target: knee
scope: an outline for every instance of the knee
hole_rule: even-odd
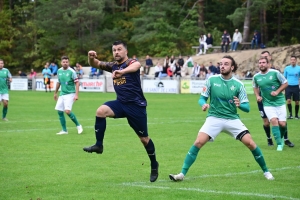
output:
[[[145,147],[147,145],[150,139],[149,137],[140,137],[140,140],[143,144]]]
[[[108,106],[104,105],[103,105],[99,107],[96,112],[96,116],[99,117],[104,118],[108,117],[112,117],[114,116],[113,112]]]
[[[68,115],[71,113],[71,112],[72,111],[68,110],[63,111]]]

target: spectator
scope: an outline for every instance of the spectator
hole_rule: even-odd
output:
[[[166,56],[165,61],[164,59],[164,63],[162,69],[163,70],[159,73],[158,77],[161,78],[169,76],[168,75],[167,70],[169,67],[169,58],[170,60],[169,56]]]
[[[233,35],[233,40],[231,45],[231,49],[229,50],[233,51],[236,51],[238,44],[242,42],[242,34],[237,30],[239,29],[235,29],[235,33]]]
[[[162,73],[163,67],[159,61],[158,63],[155,67],[154,69],[155,73],[155,75],[154,73],[155,77],[156,79],[161,71]]]
[[[191,67],[191,69],[194,65],[194,63],[192,57],[188,56],[187,57],[187,62],[186,60],[187,67]]]
[[[213,39],[210,33],[208,33],[207,36],[206,40],[207,48],[207,49],[212,47],[213,45]]]
[[[184,60],[180,54],[178,61],[177,62],[179,66],[183,66],[184,64]]]
[[[196,63],[198,62],[194,62],[194,65],[192,69],[192,73],[191,78],[198,78],[200,75],[200,66]]]
[[[205,72],[205,76],[206,75],[208,71],[207,70],[205,66],[203,65],[205,64],[201,64],[200,67],[200,71],[204,71]]]
[[[52,74],[50,69],[49,69],[47,64],[45,64],[44,69],[43,68],[42,73],[44,78],[45,90],[47,93],[47,88],[49,88],[49,92],[51,92],[50,81],[51,77],[51,73]]]
[[[50,70],[53,76],[56,76],[57,74],[58,66],[53,62],[52,62],[49,67]]]
[[[221,63],[217,62],[216,70],[216,74],[220,74],[220,64]]]
[[[230,36],[227,32],[227,30],[224,30],[224,32],[221,39],[221,46],[223,54],[225,51],[225,54],[228,50],[228,47],[231,41]],[[225,50],[224,48],[225,45]]]
[[[249,71],[247,71],[245,78],[248,79],[252,79],[252,73]]]
[[[27,78],[27,74],[22,71],[18,71],[19,76],[22,78]]]
[[[36,78],[36,72],[33,70],[35,69],[31,69],[30,75],[30,79],[32,79]]]
[[[152,60],[149,55],[146,56],[145,65],[146,63],[145,68],[145,74],[148,75],[149,75],[150,67],[153,67],[153,63]]]
[[[172,71],[175,71],[176,60],[173,54],[169,60],[169,66],[171,67]]]
[[[94,76],[97,76],[97,79],[99,77],[97,68],[91,67],[90,75],[89,78],[92,79],[93,79]]]
[[[184,66],[180,67],[177,63],[175,66],[174,75],[175,77],[179,77],[177,76],[181,77],[181,68]]]
[[[259,35],[258,31],[255,30],[253,36],[252,40],[251,41],[251,49],[258,48],[259,48],[260,40],[260,33]]]
[[[136,55],[134,55],[133,54],[132,59],[134,59],[138,61],[138,59]]]
[[[211,76],[214,74],[209,70],[211,69],[208,69],[208,71],[206,75],[205,80],[206,80]]]
[[[188,68],[186,66],[182,66],[181,69],[181,77],[186,77],[189,73],[188,72]]]
[[[204,71],[200,71],[199,74],[199,79],[201,80],[205,80],[206,76],[206,72]]]
[[[209,69],[212,73],[213,75],[217,73],[217,68],[211,63],[213,62],[209,62],[209,64],[210,64],[208,68],[209,68]]]
[[[199,53],[196,55],[201,55],[202,53],[202,48],[203,50],[203,54],[206,54],[207,46],[206,39],[208,38],[203,34],[201,34],[199,38]]]
[[[75,70],[78,78],[81,79],[83,78],[83,70],[80,68],[81,67],[76,65],[76,69]]]

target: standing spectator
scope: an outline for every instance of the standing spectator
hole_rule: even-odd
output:
[[[155,74],[155,78],[157,78],[158,77],[160,72],[162,72],[163,68],[163,67],[159,61],[158,63],[155,67],[154,69],[155,73],[154,76]]]
[[[211,72],[213,75],[217,74],[217,68],[211,63],[213,62],[209,62],[209,67],[208,68]]]
[[[194,65],[194,64],[193,60],[191,56],[187,56],[187,60],[186,63],[187,67],[188,67],[192,68]]]
[[[212,47],[213,45],[213,38],[209,32],[207,35],[206,41],[207,47],[207,49]]]
[[[180,173],[175,175],[170,173],[169,178],[174,181],[182,181],[190,168],[195,161],[200,150],[209,141],[214,141],[221,132],[225,132],[236,139],[240,141],[249,149],[262,170],[266,179],[273,180],[274,178],[267,168],[263,155],[259,147],[255,143],[251,136],[249,131],[240,119],[237,110],[239,109],[245,112],[250,112],[249,102],[244,85],[238,80],[232,77],[232,72],[237,71],[237,65],[232,57],[228,56],[224,56],[221,61],[221,75],[212,76],[207,80],[198,102],[202,108],[202,112],[208,110],[208,114],[205,122],[198,132],[196,140],[189,150],[186,156]],[[208,98],[210,98],[210,104],[207,103]]]
[[[49,69],[50,69],[53,76],[56,76],[57,74],[58,66],[53,62],[52,62],[49,67]]]
[[[255,30],[253,36],[252,40],[251,41],[251,49],[258,48],[259,48],[260,40],[260,33],[259,35],[258,31]]]
[[[22,78],[27,78],[27,74],[22,71],[18,71],[19,76]]]
[[[242,42],[242,34],[237,30],[239,29],[235,29],[235,34],[234,32],[231,45],[231,49],[229,50],[233,51],[236,51],[238,44]]]
[[[47,92],[47,88],[49,88],[49,92],[51,92],[51,87],[50,83],[51,75],[52,74],[50,68],[49,70],[47,63],[44,67],[43,71],[42,69],[42,74],[44,78],[45,91]]]
[[[206,54],[207,47],[207,43],[206,42],[207,38],[205,34],[201,34],[199,38],[199,53],[196,55],[200,55],[203,54],[201,53]],[[203,53],[202,51],[203,48]]]
[[[36,78],[36,72],[33,70],[35,69],[31,69],[30,75],[30,79],[32,79]]]
[[[287,101],[287,105],[289,113],[289,115],[288,119],[293,119],[292,105],[291,102],[292,97],[293,97],[293,101],[295,101],[295,119],[299,119],[298,113],[299,111],[299,84],[300,70],[300,66],[297,65],[297,60],[296,56],[292,55],[290,59],[291,64],[284,69],[284,76],[287,80],[288,84],[288,86],[285,91],[285,97]]]
[[[265,57],[260,57],[258,64],[260,72],[254,75],[253,80],[253,87],[254,93],[258,102],[262,102],[265,113],[267,115],[268,119],[272,125],[272,132],[275,140],[277,144],[277,151],[283,151],[283,138],[286,131],[286,117],[287,113],[286,112],[285,99],[283,91],[288,85],[287,81],[282,74],[278,71],[273,69],[269,69],[269,60]]]
[[[227,30],[224,30],[221,40],[221,46],[223,54],[225,51],[225,54],[228,50],[228,47],[231,41],[230,36],[227,32]],[[224,48],[225,45],[225,50]]]
[[[77,100],[78,100],[79,86],[79,81],[75,71],[69,66],[69,58],[66,56],[62,56],[61,61],[62,69],[61,67],[58,71],[58,81],[56,85],[54,96],[54,100],[57,101],[55,108],[58,112],[60,123],[62,127],[62,130],[56,134],[59,135],[68,134],[65,117],[64,116],[64,112],[66,113],[75,124],[77,128],[78,134],[82,134],[83,130],[82,126],[79,123],[75,115],[71,110],[72,110],[73,103]],[[57,97],[57,94],[60,87],[61,87],[61,91],[59,97]]]
[[[0,60],[0,103],[2,100],[3,105],[2,116],[2,120],[4,121],[8,121],[8,119],[6,117],[8,110],[8,103],[9,99],[8,88],[7,81],[12,82],[12,77],[10,71],[6,68],[4,68],[4,62],[1,58]]]
[[[179,58],[177,62],[180,67],[184,65],[184,60],[180,54],[179,57]]]
[[[153,67],[153,63],[152,60],[149,55],[146,56],[145,65],[145,74],[148,75],[149,75],[150,67]]]
[[[146,110],[147,102],[145,98],[141,87],[140,74],[139,70],[141,65],[138,61],[132,59],[128,59],[127,52],[127,45],[121,41],[117,41],[113,43],[112,48],[113,56],[116,62],[103,62],[96,59],[97,55],[95,51],[88,51],[88,60],[90,65],[112,73],[113,85],[117,95],[117,100],[109,101],[99,107],[96,112],[95,132],[96,138],[96,144],[89,147],[84,147],[83,150],[90,153],[94,152],[99,154],[103,154],[103,140],[106,128],[106,117],[119,118],[127,118],[128,123],[132,128],[142,143],[146,151],[151,163],[150,182],[155,182],[158,177],[158,171],[159,165],[156,159],[155,147],[152,139],[148,136],[147,117],[147,112]],[[128,148],[132,148],[129,144]]]

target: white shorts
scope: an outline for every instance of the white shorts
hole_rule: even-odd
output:
[[[55,110],[62,111],[68,110],[72,110],[72,106],[74,102],[74,99],[75,93],[71,93],[73,94],[68,94],[60,96],[59,97],[56,104],[55,109]]]
[[[9,101],[9,94],[0,94],[0,101],[5,100]]]
[[[205,122],[201,128],[200,128],[199,132],[203,132],[205,133],[211,137],[210,141],[214,141],[215,138],[222,132],[224,132],[228,134],[236,139],[238,139],[237,136],[243,132],[248,131],[247,127],[242,123],[240,119],[228,119],[218,118],[210,116],[211,117],[207,117]]]
[[[273,118],[278,118],[279,121],[286,121],[287,114],[286,105],[281,105],[283,106],[264,106],[264,110],[267,116],[269,121]]]

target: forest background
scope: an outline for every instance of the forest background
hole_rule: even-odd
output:
[[[176,0],[54,0],[0,0],[0,58],[5,61],[5,66],[13,72],[20,70],[30,71],[30,67],[40,71],[46,62],[59,62],[62,55],[68,55],[73,66],[77,62],[84,66],[88,66],[87,59],[87,51],[92,50],[98,51],[98,58],[102,60],[112,60],[111,45],[115,40],[122,40],[128,43],[129,56],[145,57],[148,53],[151,57],[163,57],[167,55],[188,55],[195,52],[191,47],[197,45],[200,33],[211,33],[214,39],[214,44],[219,45],[222,33],[226,28],[232,37],[234,29],[238,28],[243,35],[243,41],[250,42],[255,29],[261,33],[262,41],[267,47],[271,47],[298,44],[300,39],[300,29],[299,25],[300,19],[300,0],[294,0]]]

